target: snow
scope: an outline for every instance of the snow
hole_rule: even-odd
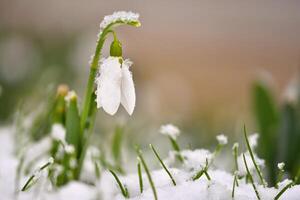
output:
[[[222,145],[226,145],[228,142],[228,138],[223,134],[219,134],[221,135],[216,136],[216,138],[219,144]]]
[[[123,11],[117,11],[119,12],[115,12],[111,15],[109,15],[105,16],[103,20],[100,24],[100,35],[104,29],[111,24],[116,22],[119,21],[127,22],[131,22],[133,21],[138,22],[139,16],[139,14],[131,12],[130,10],[129,12]]]
[[[243,158],[243,154],[241,154],[238,158],[238,165],[239,169],[238,174],[243,176],[247,174],[247,171],[244,162]],[[250,155],[248,151],[245,153],[244,153],[246,160],[250,173],[254,171],[255,169],[255,167]],[[261,160],[254,152],[254,157],[257,165],[262,168],[265,164],[265,162],[262,158]]]
[[[159,130],[160,133],[164,135],[166,135],[170,137],[175,140],[176,140],[176,138],[180,135],[180,131],[177,127],[172,124],[165,124],[167,125],[162,125]]]
[[[280,164],[279,162],[277,166],[279,170],[284,171],[285,163],[281,162]]]
[[[54,124],[53,126],[52,124],[51,134],[50,132],[51,137],[55,140],[64,142],[65,140],[66,131],[64,127],[60,124]]]
[[[175,166],[176,159],[175,158],[176,154],[172,151],[165,160],[169,170],[176,182],[176,186],[173,185],[171,180],[164,169],[160,168],[150,171],[157,193],[159,200],[171,199],[174,200],[232,200],[233,174],[219,169],[213,164],[208,168],[208,173],[211,178],[209,181],[204,175],[193,182],[192,178],[198,171],[204,167],[206,163],[206,159],[211,160],[214,156],[209,150],[203,149],[196,149],[194,150],[183,150],[180,152],[185,160],[183,164]],[[94,199],[111,200],[124,200],[119,188],[113,176],[107,171],[102,171],[100,180],[96,178],[92,170],[92,156],[100,152],[93,147],[88,149],[87,159],[84,164],[84,172],[86,181],[93,184],[86,184],[83,180],[79,181],[73,181],[62,187],[56,189],[52,188],[47,177],[46,171],[39,173],[39,182],[26,192],[18,192],[18,200],[42,199],[45,200],[63,200],[67,199],[78,200],[90,200]],[[14,152],[14,140],[11,128],[0,128],[0,189],[1,199],[14,199],[16,194],[15,185],[16,170],[19,162]],[[153,194],[146,175],[142,169],[142,177],[144,185],[144,190],[141,195],[140,190],[137,172],[125,175],[119,177],[123,185],[129,190],[130,200],[153,200]],[[238,179],[239,186],[235,188],[235,200],[256,200],[257,198],[251,184],[245,182],[245,179]],[[282,188],[283,188],[292,181],[286,179],[278,184],[279,188],[265,187],[255,182],[255,184],[262,200],[270,200],[274,198]],[[280,200],[299,200],[300,186],[297,185],[287,190],[281,197]],[[253,173],[254,167],[250,155],[246,152],[246,157],[249,168]],[[41,144],[48,146],[43,141],[33,146],[36,152],[40,149],[45,149]],[[256,160],[259,166],[263,167],[264,161],[256,156]],[[244,165],[239,156],[239,169],[243,172]],[[20,180],[22,185],[27,179],[25,177]]]

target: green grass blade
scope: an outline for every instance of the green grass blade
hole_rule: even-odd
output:
[[[176,184],[175,180],[168,169],[167,168],[163,161],[162,160],[152,144],[150,144],[150,147],[159,161],[162,166],[172,181],[173,185],[176,186]]]
[[[120,165],[121,159],[121,150],[122,138],[124,130],[122,127],[117,126],[115,129],[115,130],[112,141],[112,147],[111,151],[112,149],[112,154],[115,161],[116,165]]]
[[[111,170],[109,170],[110,172],[114,177],[117,182],[118,185],[122,193],[122,194],[125,198],[129,198],[128,190],[125,188],[121,182],[116,174]]]
[[[259,152],[266,161],[269,173],[270,181],[274,185],[276,181],[276,173],[277,167],[276,169],[277,159],[277,151],[278,147],[277,142],[279,130],[279,112],[275,102],[274,98],[271,93],[271,91],[264,83],[258,82],[254,85],[253,92],[254,112],[257,124],[259,128],[260,135],[259,146]]]
[[[258,200],[260,200],[260,197],[254,182],[252,175],[250,173],[246,160],[245,156],[243,153],[243,158],[244,162],[247,172],[248,177],[252,185]]]
[[[136,151],[143,167],[145,171],[148,178],[149,183],[151,187],[154,197],[155,200],[157,200],[158,199],[156,189],[150,173],[150,172],[144,159],[141,151],[138,147],[136,147]]]
[[[255,160],[254,155],[249,142],[247,135],[246,127],[244,124],[244,135],[247,147],[248,150],[251,157],[251,158],[256,170],[259,177],[262,185],[266,186],[266,183],[262,175],[262,173],[260,169]]]
[[[137,167],[139,180],[140,192],[141,193],[143,193],[143,181],[141,169],[141,163],[140,158],[137,165]]]
[[[70,98],[67,106],[66,121],[66,140],[68,144],[72,144],[75,148],[77,153],[81,152],[80,151],[81,146],[80,143],[81,138],[80,133],[80,122],[79,113],[77,105],[77,97],[75,93],[74,94],[70,94]]]

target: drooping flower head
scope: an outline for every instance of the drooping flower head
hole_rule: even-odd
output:
[[[96,78],[96,83],[97,87],[96,92],[96,98],[97,108],[103,108],[108,114],[113,115],[117,112],[120,104],[122,104],[130,116],[133,112],[135,105],[136,98],[134,85],[131,72],[129,71],[129,67],[133,64],[129,59],[124,60],[119,57],[111,56],[101,60],[100,68],[98,76]]]
[[[139,18],[139,14],[131,12],[119,11],[121,12],[116,12],[111,15],[106,16],[100,25],[99,40],[101,40],[103,34],[105,35],[109,33],[113,33],[114,39],[110,47],[110,56],[106,58],[100,60],[100,65],[97,77],[95,78],[95,82],[97,86],[95,93],[96,97],[97,108],[103,108],[108,114],[113,115],[117,112],[120,104],[122,104],[127,112],[132,115],[135,105],[136,98],[135,93],[135,89],[131,73],[129,69],[132,63],[129,59],[122,59],[122,47],[121,43],[118,39],[115,32],[111,28],[119,24],[127,24],[132,25],[137,27],[140,26]]]

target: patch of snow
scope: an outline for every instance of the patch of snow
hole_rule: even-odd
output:
[[[160,133],[164,135],[166,135],[170,137],[175,140],[176,140],[176,139],[180,134],[180,130],[177,128],[179,127],[177,127],[172,124],[165,124],[167,125],[162,125],[159,130]]]

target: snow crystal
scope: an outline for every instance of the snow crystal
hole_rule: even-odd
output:
[[[250,146],[252,149],[256,147],[258,143],[259,134],[257,133],[253,133],[255,134],[250,135],[248,138]]]
[[[131,22],[136,21],[134,22],[138,22],[139,16],[139,14],[131,12],[130,10],[129,12],[123,11],[117,11],[119,12],[115,12],[111,15],[108,15],[104,17],[103,21],[100,24],[100,35],[104,29],[109,25],[118,21]]]
[[[238,158],[239,174],[240,175],[242,176],[247,174],[247,170],[246,169],[243,158],[243,157],[242,153]],[[252,160],[250,155],[248,151],[245,153],[244,153],[248,167],[248,168],[250,172],[255,170],[255,167]],[[265,161],[261,159],[255,154],[254,153],[254,158],[256,162],[257,165],[261,167],[264,167],[265,162],[263,162]]]
[[[219,134],[221,135],[216,136],[216,138],[219,144],[222,145],[226,145],[228,142],[228,138],[223,134]]]
[[[75,149],[73,145],[69,145],[69,144],[65,146],[65,150],[67,154],[73,154],[75,151]]]
[[[58,124],[54,124],[52,127],[51,132],[51,136],[54,140],[61,141],[65,141],[66,130],[65,129],[62,125],[57,123]]]
[[[179,135],[180,134],[180,130],[175,126],[172,124],[165,124],[167,125],[162,125],[159,130],[160,133],[164,135],[166,135],[170,137],[175,140],[176,140],[176,139]]]
[[[69,93],[65,96],[65,100],[68,104],[72,99],[76,99],[77,97],[77,95],[75,91],[72,91],[68,92]]]
[[[281,162],[280,164],[279,162],[277,166],[279,170],[283,171],[285,166],[285,163]]]

